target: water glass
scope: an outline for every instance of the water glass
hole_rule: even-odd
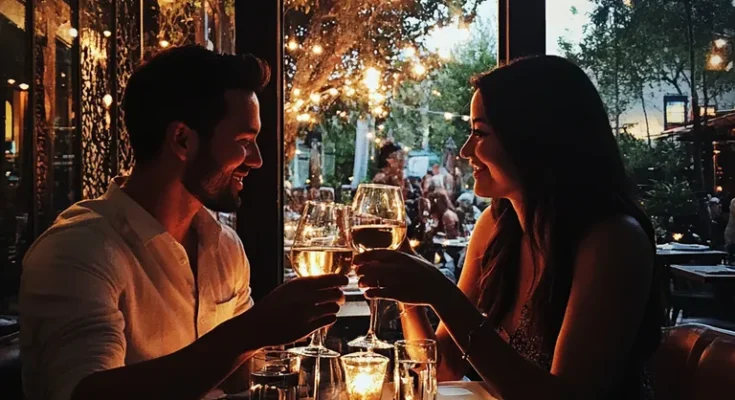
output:
[[[251,357],[250,390],[250,400],[298,400],[298,395],[299,374],[300,368],[300,358],[296,355],[286,351],[270,350],[264,350]]]
[[[435,340],[403,340],[395,342],[395,373],[394,377],[395,393],[394,400],[435,400],[437,395],[437,348]]]

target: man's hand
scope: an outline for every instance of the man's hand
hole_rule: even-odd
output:
[[[322,275],[324,276],[298,278],[281,285],[259,302],[249,311],[242,315],[244,321],[258,326],[248,326],[243,329],[256,329],[261,332],[263,346],[273,346],[293,343],[307,336],[318,329],[336,323],[336,316],[345,300],[344,295],[340,287],[348,285],[348,277],[341,275]]]

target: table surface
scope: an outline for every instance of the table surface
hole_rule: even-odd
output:
[[[672,274],[703,283],[728,284],[735,284],[735,268],[730,268],[724,265],[671,265],[670,268]]]
[[[497,400],[497,398],[489,394],[483,382],[441,382],[438,387],[437,400]],[[393,400],[394,396],[393,383],[387,383],[383,391],[382,400]]]

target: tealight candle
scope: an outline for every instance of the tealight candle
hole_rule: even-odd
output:
[[[341,360],[344,368],[345,374],[346,387],[349,400],[380,400],[381,398],[385,376],[389,359],[377,353],[365,352],[359,352],[342,356]]]

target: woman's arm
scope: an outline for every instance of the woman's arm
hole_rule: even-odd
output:
[[[461,292],[448,285],[442,292],[442,301],[432,305],[442,320],[444,326],[458,347],[468,352],[471,364],[488,384],[504,399],[585,399],[600,398],[613,390],[621,377],[638,332],[649,297],[653,276],[653,256],[649,240],[638,223],[630,217],[618,217],[599,224],[580,244],[575,266],[573,283],[566,312],[556,346],[551,371],[547,371],[519,355],[489,327],[477,330],[484,320],[473,303]],[[468,337],[473,330],[473,340],[469,349]]]
[[[461,358],[462,354],[456,345],[443,322],[439,324],[438,329],[434,332],[426,315],[425,307],[406,305],[401,305],[403,311],[401,319],[404,335],[408,339],[425,339],[429,338],[437,340],[438,349],[440,354],[440,358],[438,366],[438,380],[443,381],[461,380],[469,369],[469,364]],[[459,291],[470,304],[477,304],[477,289],[481,274],[483,254],[495,229],[495,223],[489,207],[479,218],[468,246],[463,269],[456,288],[452,285],[450,290]]]

